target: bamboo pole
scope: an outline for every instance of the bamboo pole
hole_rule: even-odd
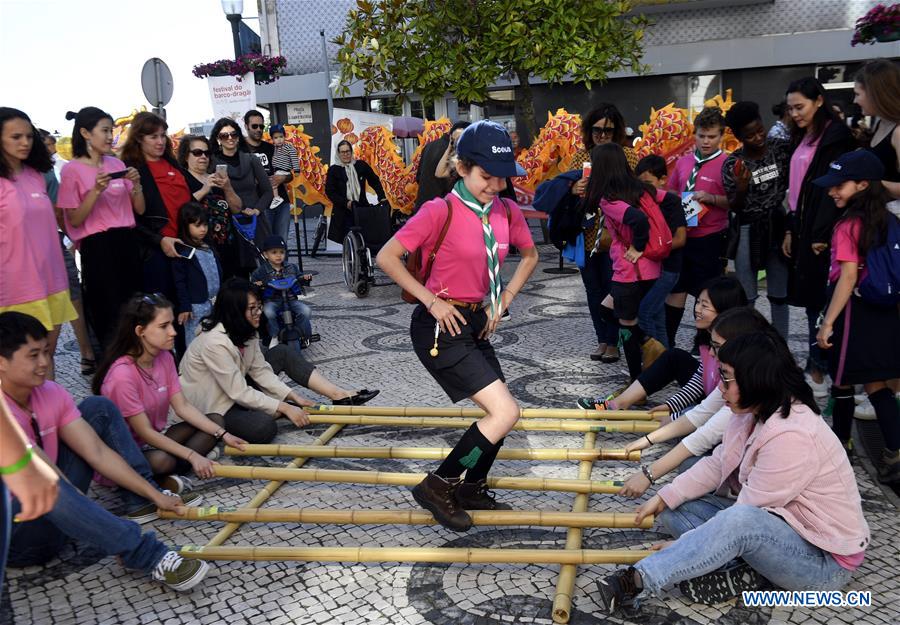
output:
[[[240,522],[357,525],[401,524],[406,525],[433,525],[437,523],[429,512],[417,510],[358,510],[232,508],[212,506],[208,507],[187,507],[182,516],[173,511],[158,510],[159,517],[163,519],[191,521],[217,521]],[[518,526],[639,528],[648,529],[652,527],[654,517],[648,516],[639,526],[634,524],[634,514],[614,512],[598,513],[585,512],[500,510],[496,511],[470,511],[474,524],[481,526]]]
[[[247,508],[259,508],[277,491],[284,482],[280,480],[272,480],[258,492],[256,496],[247,504]],[[207,547],[216,547],[222,545],[240,527],[241,523],[229,523],[224,527],[207,543]],[[334,424],[323,432],[311,445],[320,446],[327,444],[333,437],[339,433],[344,425]],[[307,458],[299,456],[287,465],[286,469],[299,469],[306,462]]]
[[[552,619],[558,623],[567,623],[570,617],[572,598],[577,572],[577,566],[573,564],[561,564],[553,602]],[[580,549],[582,545],[582,529],[570,524],[567,534],[565,549]],[[572,510],[574,514],[586,512],[589,502],[589,495],[580,493],[575,496]],[[593,460],[582,460],[579,465],[579,479],[590,479],[593,466]],[[585,433],[584,449],[593,449],[596,441],[596,433]]]
[[[528,431],[594,432],[648,433],[655,431],[660,425],[655,421],[581,421],[562,419],[542,419],[538,420],[519,420],[512,429]],[[310,424],[374,425],[379,426],[445,428],[467,428],[478,419],[470,418],[456,418],[369,416],[318,414],[309,414]]]
[[[478,408],[450,407],[416,407],[352,406],[319,404],[305,408],[309,414],[327,414],[351,416],[392,416],[415,417],[449,417],[480,418],[485,416],[485,412]],[[561,419],[571,419],[588,420],[593,419],[616,420],[651,420],[655,415],[649,411],[639,410],[599,410],[540,408],[520,408],[520,418]]]
[[[365,447],[313,446],[266,444],[247,444],[243,451],[229,446],[225,446],[225,455],[234,456],[291,456],[315,458],[353,458],[442,460],[450,453],[451,448],[405,447]],[[512,460],[550,460],[559,461],[608,460],[639,461],[641,457],[641,451],[626,453],[624,449],[594,449],[544,448],[501,448],[497,459]]]
[[[305,481],[378,485],[415,486],[425,478],[425,473],[409,473],[370,471],[357,471],[247,466],[223,465],[214,465],[215,476],[222,477],[252,479],[264,479],[284,481]],[[487,479],[487,486],[492,489],[509,490],[524,490],[616,494],[623,485],[622,481],[600,481],[581,479],[540,478],[526,477],[499,477]]]
[[[182,557],[207,560],[279,561],[335,562],[348,563],[381,562],[467,563],[472,564],[505,563],[524,564],[633,564],[655,552],[647,550],[571,550],[536,549],[461,548],[412,548],[404,547],[382,548],[342,547],[260,547],[244,545],[239,546],[209,547],[188,545],[179,550]]]

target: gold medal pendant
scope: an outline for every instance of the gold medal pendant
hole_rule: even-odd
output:
[[[488,214],[484,214],[481,218],[482,222],[484,225],[488,225],[489,221],[489,217]]]

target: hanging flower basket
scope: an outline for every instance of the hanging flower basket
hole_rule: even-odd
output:
[[[265,84],[272,83],[280,77],[287,62],[284,56],[271,57],[259,54],[247,54],[240,56],[237,60],[224,59],[194,66],[192,73],[199,78],[204,78],[212,76],[232,76],[241,77],[248,73],[254,73],[254,81],[258,84]]]
[[[891,42],[900,40],[900,4],[894,4],[887,7],[882,4],[878,4],[865,15],[857,20],[854,34],[851,43],[852,47],[861,44],[873,44],[877,42]]]

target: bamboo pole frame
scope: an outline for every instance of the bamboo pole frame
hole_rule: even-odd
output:
[[[450,452],[452,448],[406,447],[356,447],[263,444],[246,444],[244,451],[229,446],[225,446],[225,456],[290,456],[314,458],[345,458],[443,460]],[[564,461],[605,460],[640,461],[641,451],[627,452],[621,448],[607,449],[531,448],[501,448],[496,458],[504,460],[541,460]]]
[[[285,482],[278,480],[272,480],[262,488],[252,500],[247,504],[247,508],[260,508],[280,487]],[[241,525],[240,521],[226,524],[207,544],[207,547],[216,547],[228,540]],[[339,424],[334,424],[323,432],[311,445],[320,446],[327,444],[344,426]],[[304,457],[298,457],[287,465],[286,469],[299,469],[308,459]]]
[[[480,418],[485,416],[485,412],[478,408],[452,407],[353,406],[317,404],[304,409],[311,414],[326,414],[352,416],[383,416]],[[520,418],[527,419],[533,418],[544,419],[568,419],[589,420],[593,419],[616,420],[654,420],[654,412],[638,410],[596,410],[545,408],[520,408]]]
[[[633,564],[655,552],[647,550],[583,550],[460,548],[427,548],[297,547],[218,546],[214,547],[186,545],[180,551],[181,557],[209,560],[330,562],[351,563],[377,562],[486,564],[497,563],[528,564]]]
[[[561,623],[567,623],[570,617],[573,591],[577,574],[577,566],[573,564],[561,564],[553,601],[552,616],[554,622]],[[582,549],[582,529],[571,524],[568,528],[565,549]],[[586,512],[589,504],[589,495],[580,493],[575,496],[572,510],[574,514]],[[590,479],[593,466],[593,460],[582,460],[579,465],[579,479]],[[592,449],[596,442],[596,433],[585,433],[584,449]]]
[[[371,485],[415,486],[425,478],[425,473],[409,473],[370,471],[357,471],[223,465],[214,465],[213,469],[217,477],[252,479],[264,479],[282,481],[295,481],[366,484]],[[523,490],[613,494],[617,493],[625,482],[616,480],[602,481],[584,479],[539,478],[524,477],[500,477],[487,479],[488,488],[502,490]]]
[[[286,509],[232,508],[211,506],[207,507],[187,507],[182,516],[172,511],[158,510],[159,517],[163,519],[189,521],[215,521],[239,522],[359,525],[381,525],[386,524],[409,525],[437,525],[430,512],[418,510],[368,510]],[[607,512],[599,513],[592,512],[499,510],[495,511],[470,511],[474,524],[480,526],[526,526],[590,528],[594,527],[650,529],[654,521],[650,515],[639,525],[634,524],[634,513]]]
[[[655,420],[631,421],[595,421],[560,419],[533,419],[531,420],[521,420],[514,425],[513,430],[536,431],[582,432],[606,432],[647,433],[655,431],[660,425]],[[411,417],[342,415],[336,414],[313,413],[308,416],[311,424],[373,425],[380,426],[439,428],[467,428],[478,419],[472,418]]]

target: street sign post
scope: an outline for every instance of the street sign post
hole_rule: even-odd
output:
[[[144,95],[160,116],[165,118],[165,112],[164,108],[171,100],[173,93],[173,78],[168,66],[160,59],[155,57],[146,61],[141,72],[141,83]]]

